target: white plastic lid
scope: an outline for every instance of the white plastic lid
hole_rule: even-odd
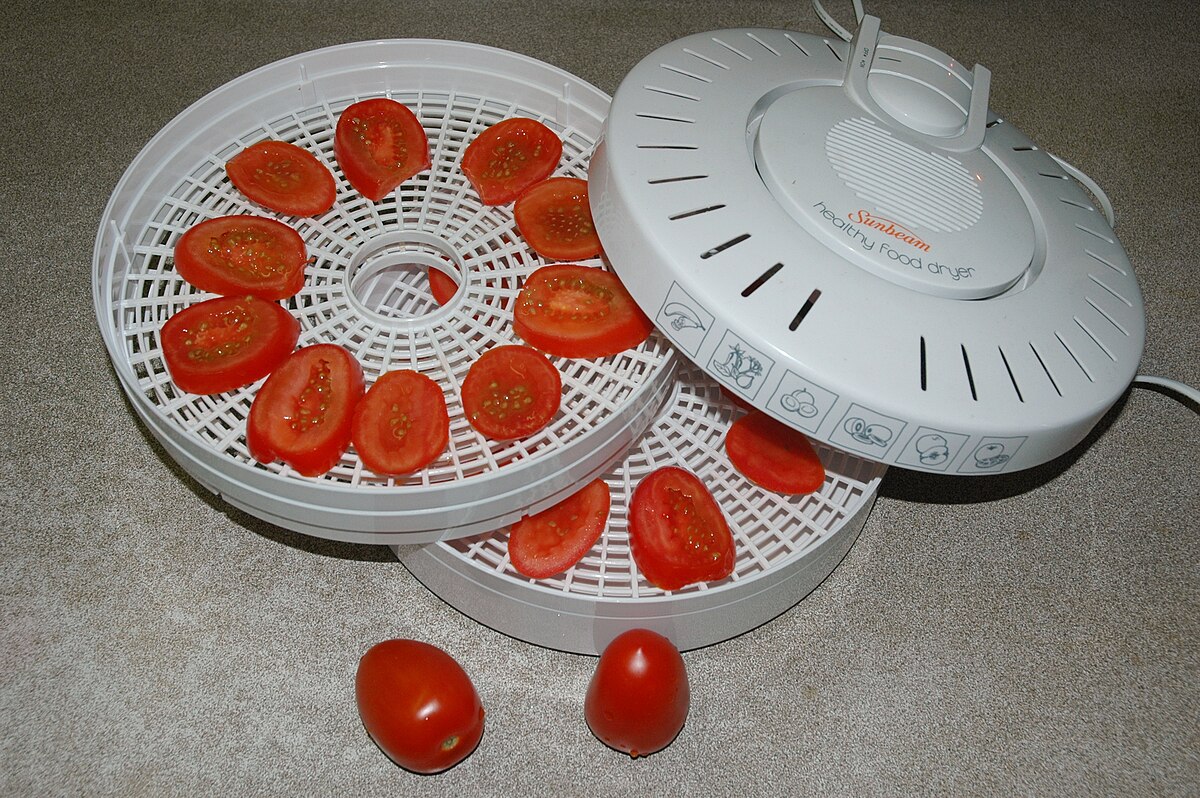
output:
[[[853,43],[776,30],[740,29],[692,35],[658,49],[633,68],[616,93],[589,174],[593,212],[608,258],[636,300],[680,350],[739,397],[819,440],[880,462],[936,473],[983,475],[1029,468],[1061,455],[1081,440],[1132,381],[1144,341],[1143,302],[1127,257],[1105,217],[1071,176],[1078,174],[986,109],[990,75],[982,66],[970,71],[927,45],[880,33],[878,19],[866,17]]]

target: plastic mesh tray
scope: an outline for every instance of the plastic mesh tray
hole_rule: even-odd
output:
[[[655,420],[622,460],[604,474],[613,496],[607,529],[589,554],[562,575],[534,581],[514,571],[507,555],[507,529],[418,547],[394,547],[397,554],[413,574],[441,598],[487,626],[532,643],[585,654],[598,654],[616,634],[638,625],[670,637],[681,650],[720,642],[764,623],[797,603],[833,571],[854,542],[872,507],[886,466],[826,447],[817,447],[828,474],[821,491],[793,497],[762,489],[746,480],[730,464],[722,446],[729,424],[741,412],[724,397],[717,383],[693,366],[681,374]],[[630,554],[625,513],[634,489],[643,476],[667,464],[689,468],[709,487],[731,524],[737,553],[734,571],[727,579],[666,592],[645,581]]]
[[[399,40],[345,45],[292,57],[247,74],[204,97],[165,127],[134,160],[110,199],[97,238],[93,272],[97,317],[117,373],[137,412],[170,453],[200,482],[259,517],[296,530],[329,538],[374,543],[408,543],[495,529],[534,507],[554,502],[581,479],[598,473],[642,432],[670,383],[675,355],[657,335],[638,348],[597,360],[554,359],[563,377],[563,407],[545,430],[517,441],[493,442],[476,433],[463,416],[458,387],[477,355],[493,346],[520,341],[511,330],[511,306],[524,277],[543,263],[515,230],[510,206],[484,207],[458,166],[466,145],[487,126],[510,116],[530,116],[550,126],[563,138],[563,158],[556,174],[584,177],[609,101],[600,91],[557,68],[505,51],[456,42]],[[338,198],[330,212],[315,218],[276,217],[298,229],[313,257],[302,292],[285,304],[301,321],[300,344],[338,343],[357,355],[369,382],[388,369],[414,368],[437,380],[446,394],[451,419],[449,448],[433,465],[403,479],[382,478],[363,468],[353,449],[322,477],[303,478],[281,463],[258,465],[245,447],[245,421],[258,385],[209,397],[177,391],[163,364],[159,342],[160,325],[179,309],[208,297],[182,281],[172,265],[173,244],[186,229],[203,220],[233,212],[277,216],[245,199],[226,178],[223,164],[243,147],[267,138],[289,141],[309,150],[333,170],[338,182]],[[433,165],[376,204],[359,196],[342,177],[332,150],[337,117],[348,104],[374,96],[389,96],[413,109],[429,135]],[[459,292],[444,308],[434,302],[425,276],[427,268],[439,268],[460,283]]]

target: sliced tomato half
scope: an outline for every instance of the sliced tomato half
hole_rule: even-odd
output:
[[[251,456],[265,464],[280,459],[304,476],[317,476],[333,468],[350,444],[353,412],[364,392],[364,379],[362,369],[355,357],[343,348],[332,344],[316,344],[299,349],[275,370],[259,390],[252,404],[247,422],[247,443]]]
[[[543,257],[552,260],[581,260],[598,256],[601,251],[601,244],[592,219],[589,203],[587,182],[581,179],[568,177],[553,177],[528,187],[517,199],[513,210],[516,223],[521,234],[532,249]]]
[[[509,440],[527,436],[545,427],[557,411],[561,402],[561,375],[545,355],[529,347],[517,345],[502,345],[484,352],[469,369],[461,388],[462,405],[468,422],[483,435],[494,440]]]
[[[466,150],[460,165],[485,205],[498,205],[513,201],[528,187],[549,177],[557,166],[562,154],[562,140],[547,126],[533,119],[525,118],[510,118],[490,126],[473,140]]]
[[[226,392],[252,383],[266,376],[289,356],[296,345],[300,330],[299,322],[285,309],[276,303],[248,296],[235,297],[218,297],[189,306],[172,315],[162,326],[160,338],[164,361],[173,381],[180,390],[197,394],[212,394]]]
[[[427,267],[427,277],[431,294],[439,306],[445,306],[453,297],[458,289],[458,283],[439,269],[434,267]]]
[[[449,419],[444,395],[439,385],[429,377],[413,370],[397,370],[384,373],[376,380],[356,407],[352,424],[352,442],[364,465],[377,474],[384,476],[399,476],[421,469],[437,458],[445,449],[449,440]]]
[[[347,180],[360,194],[373,201],[380,201],[404,181],[431,166],[427,135],[419,120],[407,106],[388,98],[373,98],[352,104],[343,111],[336,126],[334,145],[335,156]]]
[[[306,217],[316,216],[330,210],[336,198],[336,182],[329,168],[308,151],[291,143],[274,140],[266,140],[255,144],[240,152],[226,163],[226,173],[235,187],[251,200],[271,210],[284,214]]]
[[[514,310],[513,329],[527,343],[552,355],[577,358],[592,358],[608,356],[637,346],[647,339],[654,328],[652,322],[639,308],[616,276],[602,269],[572,264],[552,264],[538,269],[527,278],[518,296]]]
[[[192,227],[181,236],[174,250],[175,267],[183,279],[200,290],[225,295],[250,295],[273,301],[285,299],[295,295],[304,286],[304,269],[308,259],[306,247],[302,238],[292,227],[273,219],[249,215],[230,215],[207,220]]]
[[[673,590],[698,582],[723,579],[732,573],[735,561],[733,537],[719,505],[701,481],[689,471],[672,465],[654,471],[639,482],[630,503],[628,520],[631,552],[638,569],[650,583],[664,590]]]
[[[790,494],[804,494],[819,490],[825,482],[825,470],[809,439],[802,433],[776,420],[759,410],[753,410],[730,425],[725,440],[725,449],[731,463],[750,481],[768,490]]]
[[[511,563],[519,573],[534,579],[546,578],[565,571],[577,563],[593,546],[604,530],[609,515],[611,500],[609,487],[603,479],[597,479],[566,499],[543,511],[523,518],[510,528],[508,550]]]

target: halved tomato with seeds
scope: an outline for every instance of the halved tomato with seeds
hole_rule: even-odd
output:
[[[591,216],[587,183],[583,179],[567,177],[552,177],[530,187],[517,199],[513,210],[518,229],[530,247],[542,257],[553,260],[581,260],[598,256],[601,251],[601,244]]]
[[[592,547],[603,532],[609,515],[611,500],[609,487],[603,479],[596,479],[566,499],[541,512],[523,518],[510,528],[508,546],[510,560],[515,570],[524,575],[536,579],[546,578],[565,571],[577,563]]]
[[[704,484],[691,472],[674,466],[660,468],[642,479],[633,493],[628,518],[631,553],[640,572],[652,584],[664,590],[674,590],[697,582],[723,579],[731,574],[735,563],[734,544],[731,531],[719,506]]]
[[[303,476],[316,476],[324,473],[335,465],[349,446],[353,413],[364,392],[363,371],[355,357],[342,347],[332,344],[316,344],[299,349],[275,370],[259,390],[252,404],[247,422],[247,444],[251,455],[261,463],[282,460]]]
[[[408,107],[394,100],[380,97],[353,103],[343,111],[336,125],[334,145],[335,156],[347,180],[360,194],[373,201],[379,201],[404,181],[432,166],[427,136],[419,120]]]
[[[753,410],[732,424],[725,437],[725,449],[731,463],[750,481],[768,490],[790,494],[804,494],[819,490],[824,484],[825,470],[809,439],[802,433],[772,418],[762,411]]]
[[[292,297],[304,286],[304,270],[308,257],[303,238],[291,227],[274,219],[249,215],[231,215],[206,220],[188,229],[180,238],[174,250],[175,267],[183,279],[200,290],[224,295],[251,296],[273,301]]]
[[[274,140],[266,140],[255,144],[240,152],[226,163],[226,173],[235,187],[251,200],[271,210],[284,214],[308,217],[322,214],[331,208],[336,198],[336,182],[329,168],[308,151],[291,143]]]
[[[287,358],[296,345],[300,330],[299,322],[279,304],[252,297],[236,297],[219,297],[194,304],[175,313],[162,326],[160,338],[164,361],[174,383],[180,390],[197,394],[212,394],[226,392],[252,383],[264,377]]]
[[[608,356],[637,346],[647,339],[654,328],[652,322],[640,309],[615,275],[602,269],[572,264],[555,264],[538,268],[526,281],[517,298],[513,318],[513,330],[529,344],[547,353],[561,357],[592,358]]]
[[[533,119],[519,117],[504,120],[489,127],[475,138],[467,148],[462,160],[462,170],[471,182],[485,205],[498,205],[513,201],[528,187],[551,176],[562,155],[562,140],[547,126]]]
[[[557,411],[561,402],[561,375],[545,355],[529,347],[517,345],[502,345],[484,352],[469,369],[461,388],[463,409],[470,425],[485,436],[494,440],[509,440],[527,436],[545,427]]]
[[[445,450],[449,440],[449,420],[444,395],[439,385],[429,377],[412,370],[397,370],[384,373],[376,380],[356,407],[352,424],[352,442],[364,465],[377,474],[384,476],[397,476],[410,473],[426,466]]]

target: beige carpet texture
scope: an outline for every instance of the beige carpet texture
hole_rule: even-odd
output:
[[[658,48],[687,35],[732,28],[786,30],[837,41],[807,2],[488,1],[16,2],[0,18],[4,151],[0,158],[0,368],[6,376],[0,404],[0,796],[999,796],[1195,796],[1200,794],[1200,412],[1166,390],[1132,385],[1080,444],[1042,466],[994,476],[943,476],[889,467],[860,534],[840,564],[801,601],[739,635],[683,652],[692,697],[686,724],[670,747],[636,760],[603,745],[584,723],[584,697],[598,659],[527,642],[484,624],[434,594],[384,545],[335,540],[290,529],[227,501],[197,481],[139,416],[107,349],[94,252],[118,181],[155,135],[207,94],[260,67],[320,48],[384,39],[448,40],[501,48],[550,64],[612,96],[631,69]],[[1101,185],[1116,211],[1116,232],[1136,275],[1147,322],[1139,373],[1200,387],[1199,43],[1192,3],[866,0],[883,28],[992,71],[990,110]],[[368,647],[390,638],[418,638],[447,650],[469,674],[487,711],[483,741],[465,761],[440,775],[420,776],[391,763],[365,731],[354,701],[355,670]],[[828,11],[852,28],[852,4],[833,1]]]

